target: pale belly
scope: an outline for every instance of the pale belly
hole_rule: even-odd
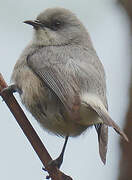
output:
[[[46,91],[48,90],[43,87],[40,87],[43,89],[37,91],[40,93],[32,92],[27,93],[22,94],[22,101],[34,117],[40,124],[44,129],[51,133],[53,133],[57,135],[64,136],[68,135],[71,136],[77,136],[84,132],[87,128],[93,125],[101,122],[97,114],[93,110],[89,109],[85,106],[82,103],[80,110],[80,119],[76,121],[71,119],[60,101],[51,95],[48,94],[51,93]]]

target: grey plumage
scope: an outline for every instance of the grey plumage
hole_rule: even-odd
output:
[[[112,126],[115,130],[127,140],[126,136],[108,115],[108,111],[106,93],[106,85],[104,69],[94,49],[88,33],[83,25],[73,13],[68,10],[61,8],[54,8],[52,9],[48,9],[40,14],[35,21],[25,21],[25,23],[32,25],[34,28],[34,36],[32,41],[25,49],[16,64],[12,76],[12,80],[22,93],[20,95],[23,103],[41,125],[42,127],[55,134],[63,136],[78,136],[90,126],[94,125],[98,134],[99,146],[99,151],[102,160],[105,164],[106,158],[108,135],[108,126]]]

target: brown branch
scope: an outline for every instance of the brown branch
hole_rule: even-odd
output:
[[[48,152],[44,146],[42,142],[33,128],[31,124],[25,115],[23,111],[16,100],[12,93],[8,91],[2,91],[3,89],[8,87],[1,74],[0,72],[0,94],[7,105],[14,116],[17,122],[21,128],[31,144],[38,156],[42,163],[46,168],[46,169],[49,174],[49,175],[52,179],[53,180],[72,180],[72,178],[66,175],[60,171],[57,167],[53,166],[45,166],[49,163],[48,162],[52,160],[52,159]]]

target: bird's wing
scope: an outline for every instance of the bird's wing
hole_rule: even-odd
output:
[[[62,103],[65,107],[70,113],[74,109],[74,105],[79,104],[80,101],[77,92],[77,87],[73,77],[69,75],[69,74],[65,72],[64,64],[60,62],[61,63],[56,62],[56,63],[49,64],[44,62],[45,60],[43,56],[42,55],[38,57],[36,54],[34,54],[29,56],[28,55],[27,60],[28,65],[32,70],[32,71],[38,75],[38,76],[42,81],[51,91],[55,96],[57,96]]]
[[[75,119],[79,117],[79,111],[80,105],[82,102],[89,108],[90,108],[96,112],[99,116],[102,121],[103,124],[113,127],[116,131],[118,133],[122,136],[128,141],[127,137],[119,127],[110,117],[106,108],[99,98],[97,97],[96,99],[95,94],[93,96],[89,96],[89,92],[87,92],[87,96],[81,97],[79,96],[78,91],[80,94],[80,89],[86,91],[86,87],[83,89],[84,85],[80,87],[78,87],[78,83],[76,82],[76,78],[77,79],[75,74],[77,74],[82,82],[82,84],[84,84],[86,79],[91,80],[89,76],[86,76],[90,74],[88,74],[84,67],[83,68],[78,65],[73,61],[69,61],[69,65],[67,62],[68,69],[70,70],[66,71],[66,64],[61,62],[55,61],[52,58],[53,62],[52,63],[48,65],[48,60],[45,64],[45,56],[44,58],[42,54],[36,54],[37,53],[28,56],[27,59],[28,66],[32,69],[34,73],[36,73],[39,77],[51,90],[60,100],[68,111],[69,111],[73,119]],[[81,72],[76,69],[78,68],[82,68]],[[102,134],[98,136],[101,138]],[[88,84],[87,82],[85,86],[89,85]],[[83,72],[82,70],[84,70],[84,74]],[[100,131],[99,129],[98,132]]]

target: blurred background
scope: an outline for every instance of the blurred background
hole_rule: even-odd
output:
[[[128,111],[129,103],[130,105],[131,65],[132,54],[131,49],[131,22],[126,10],[119,1],[115,0],[50,0],[39,0],[35,1],[31,0],[25,0],[21,1],[15,0],[10,1],[6,0],[1,1],[0,10],[0,71],[9,85],[12,71],[16,61],[24,48],[32,38],[32,28],[22,23],[24,20],[33,19],[43,10],[50,7],[64,7],[70,9],[78,16],[88,29],[95,48],[99,57],[105,68],[107,80],[107,93],[109,108],[109,112],[114,121],[119,124],[121,128],[125,130],[131,140],[132,135],[131,124],[125,124],[132,116]],[[131,143],[127,144],[121,141],[119,136],[109,127],[109,140],[107,157],[107,161],[105,167],[101,161],[98,152],[98,148],[97,135],[94,128],[90,128],[85,134],[77,138],[70,138],[66,151],[63,164],[61,170],[65,173],[69,175],[75,180],[97,180],[132,180],[132,174],[127,177],[128,173],[127,170],[132,167],[128,160],[132,159],[126,156],[131,154],[132,152],[130,148]],[[36,180],[44,180],[47,174],[48,173],[42,171],[42,165],[37,156],[7,107],[4,102],[0,98],[0,179],[7,180],[21,180],[25,179]],[[58,156],[62,148],[65,139],[50,135],[43,131],[27,110],[22,106],[28,118],[37,132],[54,160]],[[130,0],[122,1],[128,11],[131,16],[130,9]],[[16,97],[20,104],[19,96],[16,93]],[[129,126],[129,135],[127,130]],[[126,176],[122,176],[124,172]],[[129,148],[129,153],[126,152]]]

